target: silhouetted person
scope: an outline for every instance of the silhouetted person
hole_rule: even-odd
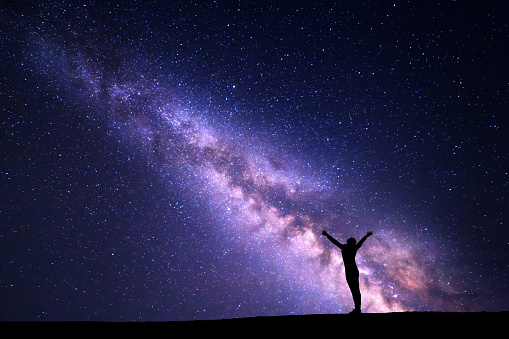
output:
[[[342,244],[332,237],[324,230],[322,233],[324,235],[335,245],[341,249],[343,260],[345,267],[345,273],[347,282],[352,294],[355,306],[355,309],[350,313],[361,313],[361,295],[359,285],[359,272],[355,261],[355,257],[358,250],[366,239],[374,233],[369,231],[357,244],[355,238],[349,238],[346,244]]]

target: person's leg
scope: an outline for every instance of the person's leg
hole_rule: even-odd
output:
[[[361,295],[358,280],[357,282],[353,288],[352,289],[352,293],[356,310],[360,310],[361,308]]]
[[[356,312],[361,310],[361,296],[359,284],[359,276],[358,272],[351,272],[347,277],[347,282],[351,291],[354,302]]]

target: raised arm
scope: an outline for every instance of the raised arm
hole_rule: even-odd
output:
[[[324,235],[335,245],[341,249],[343,248],[343,244],[340,243],[326,232],[324,229],[322,232],[323,236]]]
[[[356,245],[357,249],[359,249],[362,245],[365,240],[374,233],[371,231],[367,233]]]

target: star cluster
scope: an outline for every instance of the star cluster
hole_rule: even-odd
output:
[[[353,307],[340,252],[321,235],[323,228],[341,242],[374,232],[357,254],[364,312],[431,311],[507,311],[507,265],[506,196],[508,186],[506,124],[508,89],[506,73],[507,18],[500,4],[480,4],[389,2],[374,3],[209,1],[141,2],[35,1],[24,6],[6,5],[2,8],[1,148],[3,153],[0,246],[0,320],[186,320],[278,315],[349,312]]]

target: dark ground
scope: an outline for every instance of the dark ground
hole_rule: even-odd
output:
[[[268,336],[309,335],[314,337],[321,336],[350,336],[355,335],[362,338],[369,336],[400,337],[431,335],[439,337],[465,335],[481,335],[485,337],[491,334],[504,337],[509,319],[508,312],[482,312],[454,313],[432,312],[405,312],[401,313],[369,314],[354,315],[342,314],[299,315],[194,321],[172,322],[20,322],[2,322],[3,331],[10,328],[19,334],[25,332],[39,335],[48,334],[69,337],[77,334],[81,336],[96,335],[120,335],[143,336],[151,335],[169,337],[193,334],[202,335],[220,334],[230,336],[261,335]]]

